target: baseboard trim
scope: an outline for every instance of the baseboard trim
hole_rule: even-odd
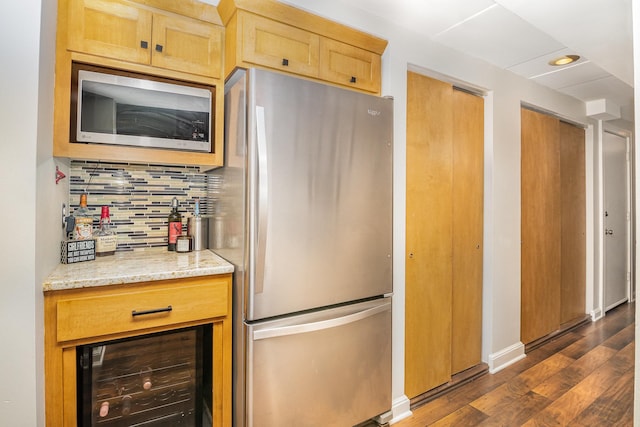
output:
[[[504,349],[489,355],[488,366],[489,364],[489,372],[493,374],[501,370],[526,357],[524,344],[521,341]]]
[[[392,412],[393,416],[389,423],[393,424],[411,416],[412,412],[410,408],[410,400],[404,395],[400,397],[393,400],[392,407]]]
[[[526,344],[525,347],[525,353],[528,353],[533,350],[545,344],[553,339],[557,338],[576,329],[581,326],[591,323],[590,315],[585,314],[584,316],[565,323],[560,325],[559,329],[551,333],[546,335]]]
[[[410,399],[410,405],[413,410],[450,392],[471,381],[472,381],[489,372],[487,363],[479,363],[479,364],[458,373],[452,375],[449,381],[438,386],[414,397]]]
[[[602,309],[598,308],[590,312],[590,316],[592,321],[594,322],[602,318],[603,317],[603,313]]]

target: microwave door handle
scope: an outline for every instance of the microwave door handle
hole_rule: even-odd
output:
[[[258,330],[253,332],[253,341],[264,339],[286,336],[305,333],[333,328],[350,324],[389,310],[391,307],[391,302],[383,304],[341,317],[320,321],[303,324],[294,325]]]
[[[264,107],[260,106],[256,106],[256,119],[257,161],[258,170],[257,183],[258,199],[256,221],[257,242],[256,249],[254,287],[254,294],[258,294],[263,292],[267,233],[268,217],[268,181],[267,158],[266,126],[265,122]]]

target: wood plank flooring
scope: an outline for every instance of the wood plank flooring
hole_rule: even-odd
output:
[[[624,304],[607,313],[603,319],[583,325],[529,352],[526,358],[494,374],[487,374],[413,410],[412,416],[397,423],[392,427],[455,426],[503,426],[507,427],[522,426],[633,426],[634,338],[634,325],[635,304]]]

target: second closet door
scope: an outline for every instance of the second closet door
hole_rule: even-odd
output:
[[[533,341],[555,330],[560,323],[560,284],[561,280],[560,259],[561,252],[560,146],[558,136],[559,119],[527,109],[521,109],[521,236],[522,241],[521,258],[521,339],[525,344]]]
[[[578,321],[585,316],[586,244],[585,236],[586,210],[584,130],[546,114],[521,108],[521,234],[522,245],[521,256],[521,339],[524,344],[530,344]]]

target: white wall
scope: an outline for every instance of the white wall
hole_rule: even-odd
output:
[[[389,40],[389,44],[383,58],[383,95],[391,95],[395,98],[394,165],[394,190],[395,194],[394,225],[394,278],[393,375],[394,417],[402,417],[408,405],[404,396],[404,317],[405,173],[406,73],[409,68],[482,90],[489,94],[485,106],[489,121],[486,125],[485,162],[485,239],[484,286],[483,359],[488,362],[505,350],[507,360],[522,353],[520,338],[520,104],[524,103],[544,109],[577,123],[588,125],[583,103],[478,60],[463,55],[418,36],[387,22],[350,7],[347,0],[287,0],[285,2]]]
[[[57,0],[40,0],[42,9],[39,59],[38,104],[38,124],[36,166],[37,173],[36,192],[36,241],[36,256],[35,284],[36,352],[37,392],[36,398],[38,426],[44,426],[44,333],[42,281],[60,262],[59,245],[64,236],[61,220],[61,208],[63,201],[68,207],[69,184],[69,160],[54,161],[52,154],[55,48]],[[55,179],[56,166],[57,164],[67,177],[56,184]]]
[[[44,388],[42,294],[41,287],[42,279],[58,262],[56,254],[60,239],[59,229],[51,227],[53,222],[58,223],[58,210],[54,210],[65,193],[56,188],[53,180],[55,168],[51,154],[51,145],[53,102],[53,68],[56,1],[26,0],[18,2],[3,2],[0,8],[0,49],[3,57],[0,69],[0,128],[2,132],[0,143],[0,184],[2,189],[0,219],[4,232],[0,252],[0,329],[0,426],[44,426]],[[44,18],[41,33],[41,11]]]
[[[0,340],[3,349],[0,353],[0,425],[35,426],[37,421],[37,404],[35,398],[38,394],[36,343],[37,330],[35,297],[36,265],[35,251],[36,177],[36,158],[38,102],[38,58],[40,27],[40,0],[26,0],[22,2],[3,3],[0,7],[0,39],[3,64],[0,68],[0,98],[1,102],[0,127],[2,134],[0,145],[0,182],[2,190],[2,208],[0,214],[3,236],[0,252],[1,275],[0,284]]]

